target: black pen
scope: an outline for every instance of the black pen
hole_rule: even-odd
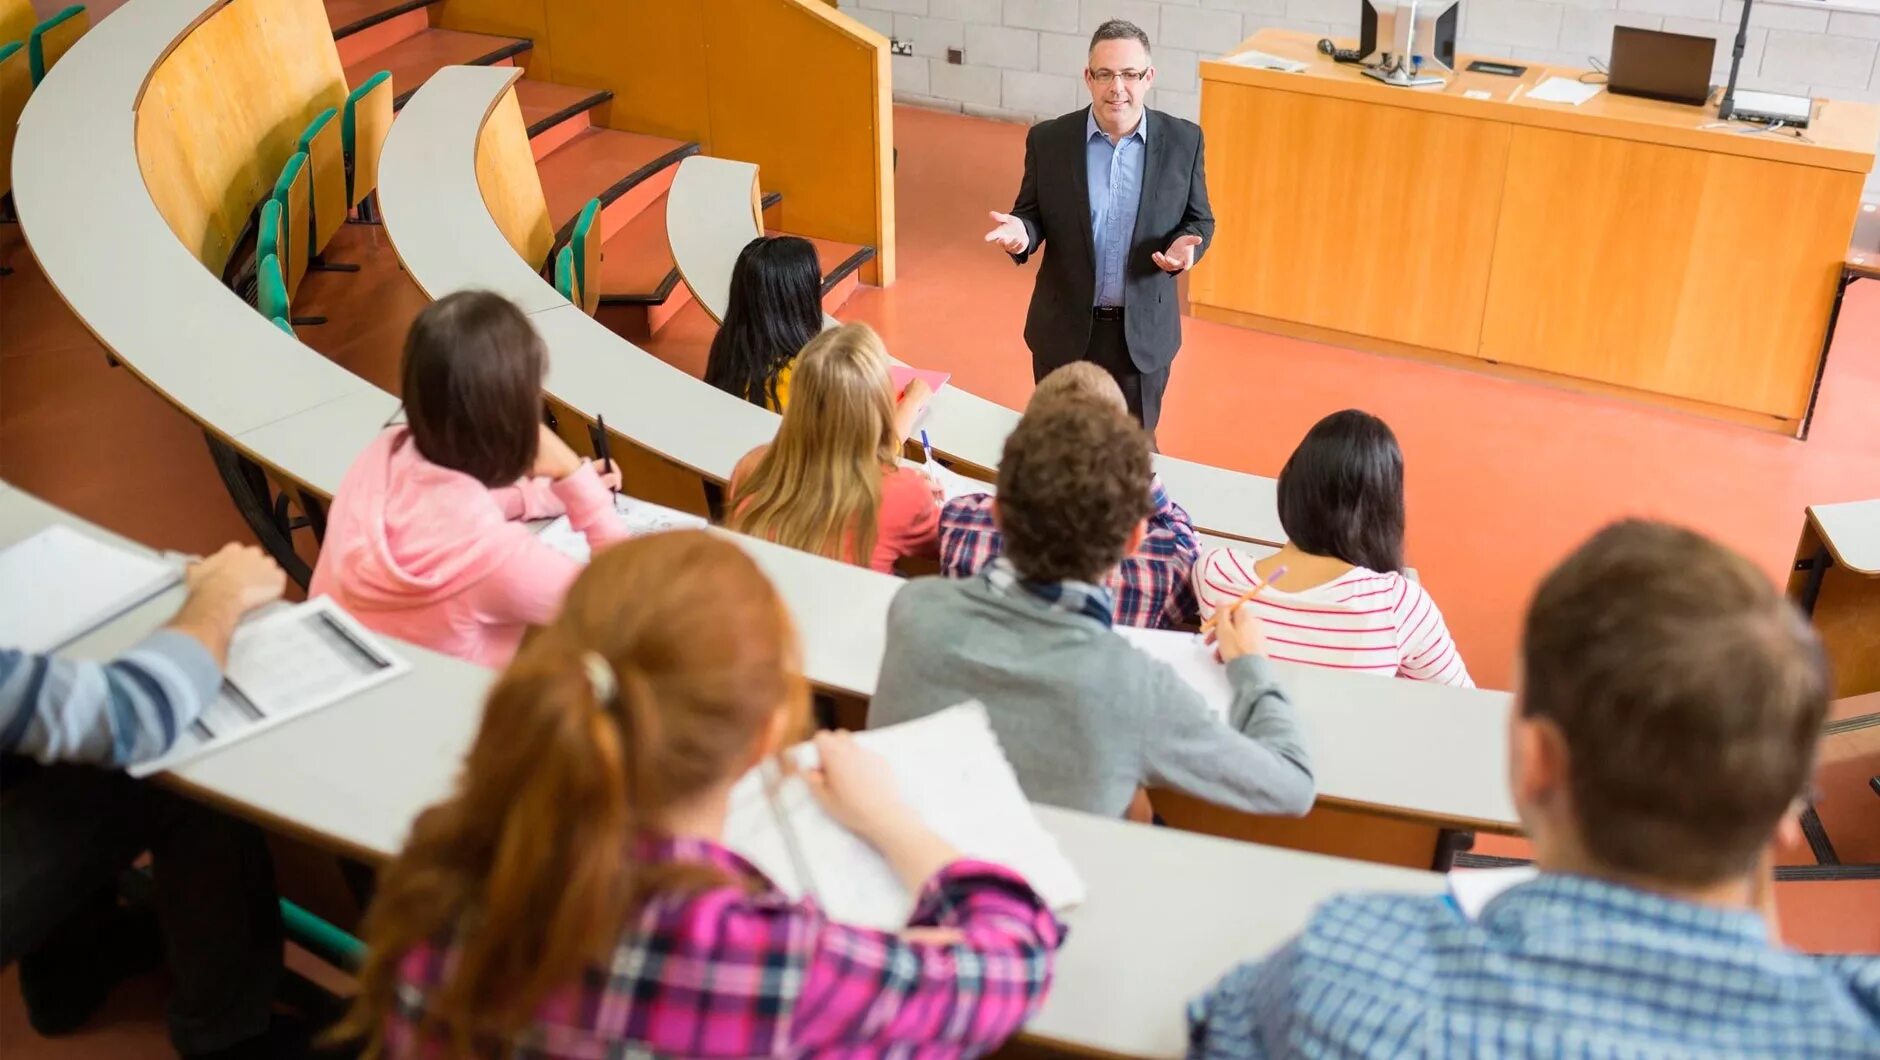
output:
[[[613,469],[610,453],[610,444],[607,430],[605,424],[604,415],[597,415],[598,433],[597,445],[602,465],[602,471],[603,475],[610,473]],[[619,494],[619,487],[612,487],[612,493],[616,498]]]

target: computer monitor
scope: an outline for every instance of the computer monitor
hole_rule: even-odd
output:
[[[1708,101],[1716,42],[1715,38],[1666,32],[1623,26],[1614,26],[1607,86],[1609,92],[1701,106]]]
[[[1456,70],[1456,44],[1461,0],[1359,0],[1360,14],[1359,59],[1367,59],[1381,51],[1391,55],[1407,66],[1409,57],[1421,57],[1424,64],[1451,71]]]

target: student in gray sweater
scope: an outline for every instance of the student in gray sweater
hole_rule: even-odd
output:
[[[1069,393],[1046,403],[1034,402],[1005,443],[994,512],[1004,539],[1004,555],[971,578],[914,580],[901,590],[890,608],[884,662],[867,720],[873,728],[921,717],[974,698],[982,703],[1029,799],[1113,817],[1123,815],[1139,786],[1169,788],[1224,806],[1259,813],[1303,815],[1315,799],[1311,765],[1293,707],[1271,672],[1258,619],[1249,608],[1235,608],[1219,625],[1218,642],[1236,696],[1224,722],[1171,667],[1136,650],[1111,628],[1113,610],[1104,576],[1139,545],[1151,506],[1151,457],[1147,434],[1108,404],[1085,394]]]

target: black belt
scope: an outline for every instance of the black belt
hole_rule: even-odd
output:
[[[1091,312],[1093,319],[1119,321],[1124,319],[1124,308],[1119,306],[1093,306]]]

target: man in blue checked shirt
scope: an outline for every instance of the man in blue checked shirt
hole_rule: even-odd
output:
[[[83,1025],[117,980],[154,961],[159,949],[148,924],[116,908],[115,875],[147,849],[154,855],[156,921],[174,985],[169,1011],[172,1043],[185,1057],[277,1057],[292,1054],[270,1016],[281,963],[282,931],[268,850],[258,831],[131,779],[118,769],[162,754],[218,693],[230,637],[245,612],[281,597],[286,577],[258,548],[231,545],[187,571],[188,598],[171,623],[109,663],[80,662],[0,648],[0,877],[0,966],[21,959],[21,989],[34,1030],[49,1035],[72,1032]]]
[[[1632,520],[1604,529],[1547,577],[1528,609],[1510,740],[1512,790],[1541,875],[1498,894],[1471,921],[1444,897],[1349,896],[1322,905],[1300,936],[1264,960],[1242,966],[1190,1007],[1192,1057],[1746,1058],[1832,1060],[1880,1057],[1880,958],[1811,958],[1780,946],[1772,904],[1771,842],[1799,831],[1793,814],[1812,770],[1830,682],[1812,629],[1750,562],[1690,531]]]

